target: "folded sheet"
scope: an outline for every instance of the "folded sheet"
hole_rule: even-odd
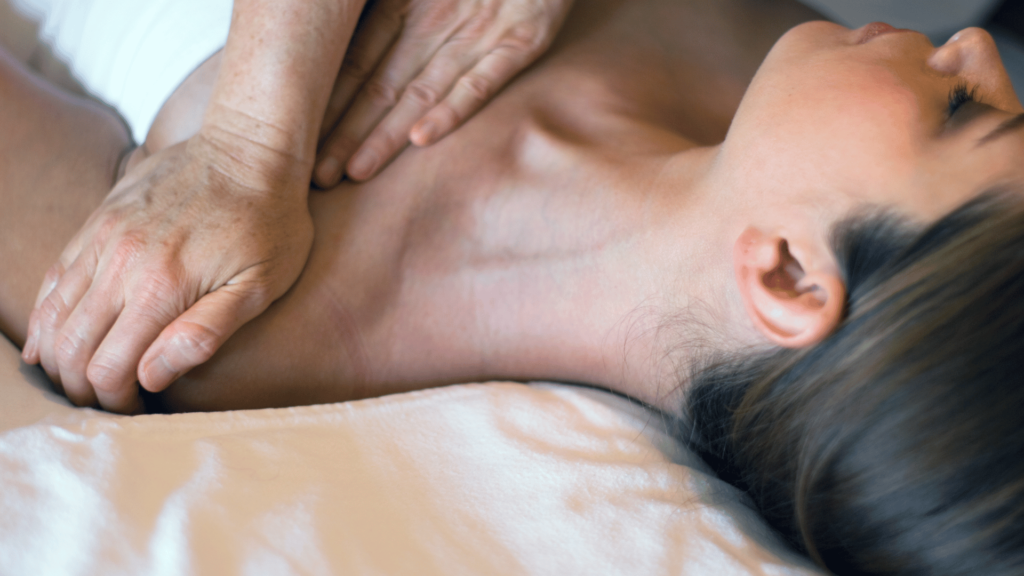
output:
[[[656,414],[605,392],[562,385],[497,383],[456,386],[356,402],[288,409],[127,417],[68,407],[45,389],[37,371],[18,364],[12,345],[0,341],[0,481],[0,574],[631,574],[811,574],[807,564],[782,546],[732,489],[706,473],[702,463],[668,439]]]

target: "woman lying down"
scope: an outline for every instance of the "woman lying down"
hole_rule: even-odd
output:
[[[170,411],[211,410],[333,402],[467,381],[503,379],[585,382],[627,394],[679,418],[679,440],[694,443],[725,478],[748,490],[770,522],[819,563],[839,574],[1019,574],[1024,572],[1024,226],[1024,114],[987,32],[966,28],[937,48],[919,33],[874,24],[853,31],[828,22],[801,22],[814,15],[791,3],[587,0],[574,7],[549,52],[457,131],[429,147],[407,149],[370,181],[347,180],[308,199],[314,234],[308,260],[294,285],[266,311],[240,328],[213,356],[161,392],[158,400]],[[2,138],[2,313],[8,337],[21,344],[43,274],[99,205],[127,211],[162,205],[160,196],[132,196],[134,176],[202,114],[210,86],[202,68],[174,94],[109,197],[109,177],[129,139],[115,116],[44,85],[4,57],[0,71]],[[27,352],[79,403],[96,402],[77,385],[85,366],[65,366],[54,350],[71,329],[48,325]]]

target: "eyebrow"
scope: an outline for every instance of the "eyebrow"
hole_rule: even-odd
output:
[[[988,143],[1002,136],[1023,126],[1024,126],[1024,112],[1008,119],[1003,122],[988,134],[980,139],[977,144],[980,146]]]

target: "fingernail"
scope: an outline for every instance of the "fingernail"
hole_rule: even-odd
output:
[[[328,157],[321,161],[317,169],[317,179],[322,183],[326,185],[333,185],[339,178],[341,169],[340,164],[336,158],[332,157]]]
[[[364,152],[358,154],[351,162],[349,166],[349,173],[352,177],[357,179],[366,178],[373,174],[377,167],[378,159],[375,153],[371,152]]]
[[[436,134],[437,128],[433,122],[429,121],[425,121],[418,126],[417,126],[412,135],[411,139],[416,146],[425,146],[432,142]]]

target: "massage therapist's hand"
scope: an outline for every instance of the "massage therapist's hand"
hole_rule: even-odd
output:
[[[30,363],[39,363],[75,404],[99,404],[110,411],[131,412],[138,409],[136,379],[149,391],[160,391],[187,370],[206,361],[234,331],[266,309],[292,285],[304,265],[311,246],[313,229],[307,203],[309,169],[291,169],[294,158],[250,157],[234,148],[229,136],[201,132],[188,141],[163,150],[131,169],[106,198],[48,273],[31,316],[23,358]]]
[[[421,147],[436,142],[481,108],[501,87],[540,56],[552,42],[574,0],[381,0],[367,9],[345,57],[330,99],[321,131],[321,145],[314,171],[314,182],[321,187],[335,186],[345,173],[356,181],[372,177],[409,142]]]

